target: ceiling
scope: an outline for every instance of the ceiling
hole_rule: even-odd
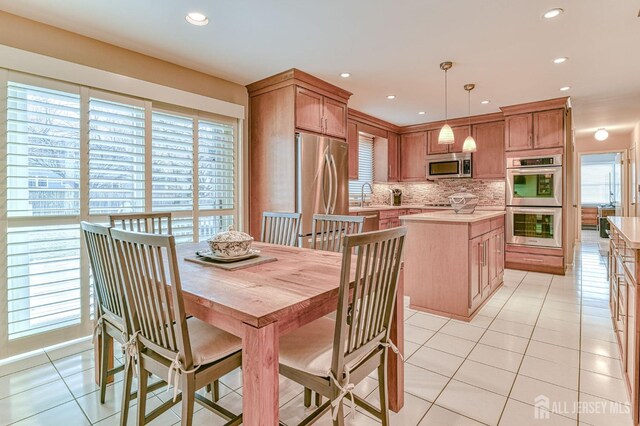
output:
[[[476,89],[472,92],[471,111],[473,115],[498,111],[501,106],[571,95],[577,133],[586,133],[605,126],[612,132],[629,133],[634,123],[640,121],[640,24],[638,0],[395,0],[277,0],[132,0],[86,1],[0,0],[0,9],[224,78],[244,85],[293,67],[306,71],[352,92],[351,107],[399,125],[413,124],[444,119],[444,76],[438,64],[446,60],[454,61],[454,66],[449,72],[449,118],[467,115],[467,96],[462,86],[466,83],[476,83]],[[186,23],[185,14],[196,10],[209,16],[210,24],[200,28]],[[555,19],[542,19],[545,10],[559,6],[566,11]],[[562,55],[570,58],[567,62],[556,66],[551,60]],[[346,71],[353,75],[347,79],[340,78],[339,74]],[[571,86],[571,91],[559,92],[561,86]],[[397,95],[395,100],[386,100],[388,94]],[[484,98],[492,101],[486,105],[479,104]]]

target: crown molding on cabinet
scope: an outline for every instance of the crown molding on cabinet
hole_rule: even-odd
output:
[[[561,97],[542,101],[538,101],[515,105],[500,107],[501,111],[505,116],[549,110],[555,109],[570,108],[570,97]]]
[[[306,88],[323,95],[338,100],[346,104],[352,93],[338,87],[307,73],[295,68],[288,70],[255,82],[246,86],[248,92],[251,97],[291,85],[296,85]]]

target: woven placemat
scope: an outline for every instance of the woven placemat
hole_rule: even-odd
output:
[[[230,271],[242,269],[266,263],[272,262],[277,260],[277,258],[270,256],[259,255],[255,257],[234,262],[218,262],[214,260],[194,254],[194,255],[185,257],[184,260],[208,266],[211,266]]]

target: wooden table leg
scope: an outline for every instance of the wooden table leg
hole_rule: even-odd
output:
[[[107,368],[112,370],[114,367],[114,350],[113,337],[107,334],[106,336],[99,334],[95,340],[94,351],[95,381],[98,386],[100,385],[100,366],[102,349],[102,339],[105,338],[110,339],[109,350],[109,362]],[[114,379],[112,375],[107,378],[107,383],[112,383]]]
[[[277,323],[271,323],[259,329],[247,324],[243,325],[242,373],[243,381],[243,424],[249,426],[277,426],[279,422],[279,336]]]
[[[400,356],[389,350],[388,365],[387,364],[388,384],[389,408],[395,412],[399,412],[402,408],[404,404],[404,364]],[[398,348],[400,353],[404,355],[404,295],[403,270],[401,269],[399,277],[397,297],[392,322],[390,337],[393,342]]]

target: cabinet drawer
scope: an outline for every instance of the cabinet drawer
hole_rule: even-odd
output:
[[[563,257],[556,256],[552,256],[533,254],[506,251],[505,256],[505,261],[512,263],[528,264],[537,265],[546,265],[546,266],[562,268],[563,266]]]
[[[504,227],[504,217],[499,217],[497,218],[491,219],[491,230],[494,230],[499,228]]]
[[[491,220],[486,220],[481,222],[475,222],[470,224],[469,239],[472,239],[480,235],[482,235],[491,231]]]
[[[409,209],[408,212],[408,214],[412,215],[413,214],[418,214],[422,212],[422,210],[420,209]]]
[[[381,210],[380,213],[380,217],[381,221],[383,219],[396,218],[400,216],[400,210]]]

